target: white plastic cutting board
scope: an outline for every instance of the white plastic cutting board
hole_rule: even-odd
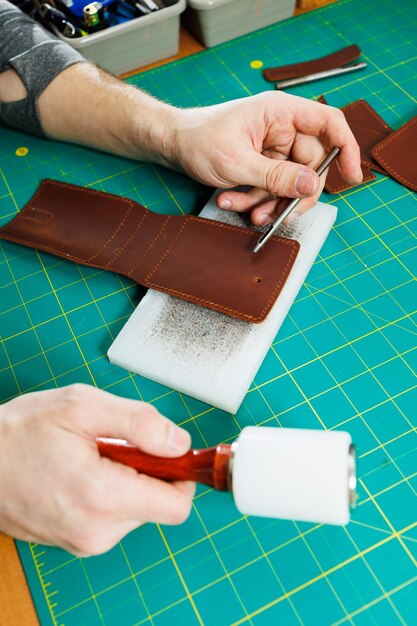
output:
[[[300,250],[292,270],[282,291],[266,320],[260,324],[251,324],[153,290],[148,291],[109,349],[108,354],[110,362],[119,366],[231,413],[236,412],[321,248],[336,218],[337,210],[334,206],[318,203],[315,207],[288,226],[282,227],[280,234],[296,239],[300,242]],[[200,215],[214,220],[248,226],[240,214],[219,210],[215,203],[216,191]],[[194,271],[190,266],[186,271]]]

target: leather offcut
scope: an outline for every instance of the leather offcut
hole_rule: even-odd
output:
[[[341,108],[345,115],[347,121],[359,145],[361,154],[361,164],[363,176],[363,180],[361,184],[371,181],[377,177],[372,173],[371,169],[386,174],[385,169],[377,162],[373,156],[372,151],[375,145],[390,135],[392,130],[370,105],[364,100],[359,100]],[[326,191],[335,194],[355,187],[358,185],[352,185],[344,180],[340,174],[335,163],[330,166],[325,185]],[[323,95],[317,100],[323,104],[328,104]]]
[[[0,238],[50,253],[78,263],[123,274],[142,285],[249,322],[258,323],[265,319],[280,294],[296,258],[299,248],[298,241],[274,236],[257,255],[251,252],[260,234],[256,231],[190,215],[164,215],[151,212],[135,201],[115,195],[47,179],[41,183],[35,194],[15,218],[0,230]]]
[[[392,133],[372,149],[372,155],[382,168],[393,178],[411,190],[417,191],[417,161],[415,156],[415,152],[417,144],[417,115],[400,128]]]
[[[276,82],[282,80],[302,77],[306,75],[337,68],[345,65],[357,59],[361,56],[361,50],[355,43],[328,55],[309,61],[271,68],[267,68],[263,70],[263,76],[267,81]]]

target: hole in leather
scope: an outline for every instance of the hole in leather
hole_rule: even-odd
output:
[[[259,283],[263,280],[262,279],[261,277],[257,277],[256,280],[257,283]]]

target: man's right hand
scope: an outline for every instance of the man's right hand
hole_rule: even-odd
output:
[[[189,434],[164,417],[152,406],[144,403],[120,398],[88,386],[76,384],[62,389],[27,394],[0,406],[0,530],[22,540],[61,547],[79,556],[87,556],[103,553],[111,548],[130,531],[148,521],[166,524],[180,524],[188,517],[195,488],[194,483],[167,483],[138,473],[133,469],[100,457],[95,441],[95,437],[104,436],[123,439],[149,453],[160,456],[175,457],[186,453],[192,445]]]

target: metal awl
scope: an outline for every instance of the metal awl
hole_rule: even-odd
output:
[[[282,223],[301,201],[304,198],[297,198],[290,201],[288,205],[266,232],[262,234],[253,249],[253,253],[257,253],[274,233]],[[337,147],[332,149],[332,150],[320,164],[316,171],[319,176],[324,173],[341,150]]]
[[[341,75],[367,68],[367,62],[360,62],[355,64],[354,64],[310,74],[300,77],[280,81],[276,83],[276,89],[283,89],[327,78]]]

